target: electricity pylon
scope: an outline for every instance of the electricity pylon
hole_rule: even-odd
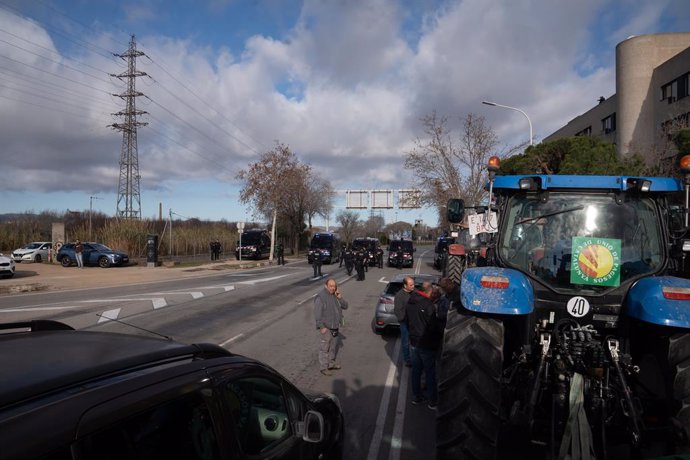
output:
[[[136,91],[136,77],[147,76],[146,72],[136,71],[136,58],[145,55],[142,51],[137,51],[134,34],[132,35],[128,50],[122,54],[114,54],[127,62],[127,71],[118,75],[112,73],[111,76],[127,82],[127,89],[123,94],[112,94],[126,101],[126,109],[111,115],[124,117],[124,123],[114,123],[109,126],[123,133],[121,152],[117,207],[116,216],[127,219],[139,219],[141,215],[140,181],[137,140],[137,127],[149,125],[148,123],[136,121],[138,116],[147,114],[147,112],[136,109],[136,98],[145,94]]]

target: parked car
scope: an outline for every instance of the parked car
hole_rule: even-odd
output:
[[[375,330],[378,333],[382,333],[386,330],[392,328],[399,328],[399,323],[394,313],[394,298],[396,294],[403,287],[403,279],[407,276],[411,276],[414,280],[416,289],[420,288],[424,281],[429,281],[436,284],[440,278],[436,275],[424,274],[396,274],[386,286],[379,297],[376,307],[374,320]]]
[[[126,253],[115,251],[108,247],[99,243],[87,242],[82,244],[83,248],[83,260],[85,265],[99,266],[103,268],[107,268],[113,266],[121,266],[129,263],[129,258]],[[56,256],[56,260],[64,267],[68,267],[76,263],[76,257],[74,247],[74,243],[67,243],[61,247]]]
[[[261,229],[249,229],[241,233],[241,240],[237,241],[235,253],[236,259],[240,260],[240,250],[242,259],[254,259],[258,260],[270,256],[271,242],[269,231]]]
[[[361,238],[355,238],[352,243],[353,250],[357,251],[363,248],[368,254],[368,262],[369,266],[375,266],[377,262],[377,252],[380,247],[380,243],[377,238],[369,237],[365,237]]]
[[[12,256],[17,264],[23,261],[27,261],[39,263],[49,259],[49,252],[52,247],[52,242],[31,242],[12,252]]]
[[[99,460],[135,458],[158,459],[314,459],[338,457],[342,448],[344,428],[342,409],[336,396],[329,394],[305,395],[280,374],[261,362],[232,353],[214,344],[184,344],[156,337],[91,331],[76,331],[62,323],[46,320],[0,325],[0,369],[11,369],[0,380],[0,460],[39,458],[54,460],[72,459]]]
[[[15,262],[13,258],[2,254],[0,254],[0,276],[4,278],[10,278],[14,276],[15,272]]]
[[[337,233],[327,232],[323,232],[319,233],[316,233],[312,236],[307,254],[307,261],[309,264],[313,263],[315,254],[317,250],[321,251],[323,253],[324,263],[329,264],[339,261],[341,246],[339,235]]]
[[[388,267],[397,266],[398,262],[398,252],[402,252],[402,267],[413,267],[414,261],[413,253],[416,251],[411,240],[392,240],[389,245],[388,252]]]

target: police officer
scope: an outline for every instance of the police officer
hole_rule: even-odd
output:
[[[322,252],[319,248],[314,250],[313,261],[313,269],[314,273],[313,277],[315,278],[323,276],[322,275],[321,269],[322,263]]]
[[[397,252],[396,253],[396,263],[399,270],[401,270],[403,266],[403,252],[402,243],[398,248]]]
[[[284,252],[284,248],[282,242],[280,242],[276,247],[276,251],[277,261],[278,265],[285,265]]]
[[[344,260],[346,271],[349,277],[350,276],[351,276],[354,265],[354,254],[352,249],[349,245],[345,250],[344,255]]]
[[[364,265],[366,262],[366,252],[361,248],[355,255],[355,269],[357,273],[357,281],[365,281],[365,276]]]
[[[383,249],[379,246],[377,249],[376,253],[377,259],[378,268],[381,269],[383,268],[383,261],[384,253]]]
[[[339,256],[339,268],[342,267],[344,261],[346,250],[346,245],[344,244],[341,245]]]

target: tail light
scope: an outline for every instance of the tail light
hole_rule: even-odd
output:
[[[489,288],[507,289],[509,286],[509,280],[507,277],[499,276],[493,276],[485,275],[481,277],[480,283],[482,287]]]
[[[690,300],[690,287],[663,287],[662,291],[664,298],[672,300]]]

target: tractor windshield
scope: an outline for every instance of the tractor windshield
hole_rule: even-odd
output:
[[[613,195],[580,194],[551,192],[546,201],[537,196],[521,194],[510,198],[507,206],[505,224],[501,230],[499,255],[505,264],[521,270],[557,290],[600,292],[614,288],[633,278],[658,271],[664,262],[663,247],[656,207],[651,199],[638,196],[622,196],[622,203],[617,202]]]

